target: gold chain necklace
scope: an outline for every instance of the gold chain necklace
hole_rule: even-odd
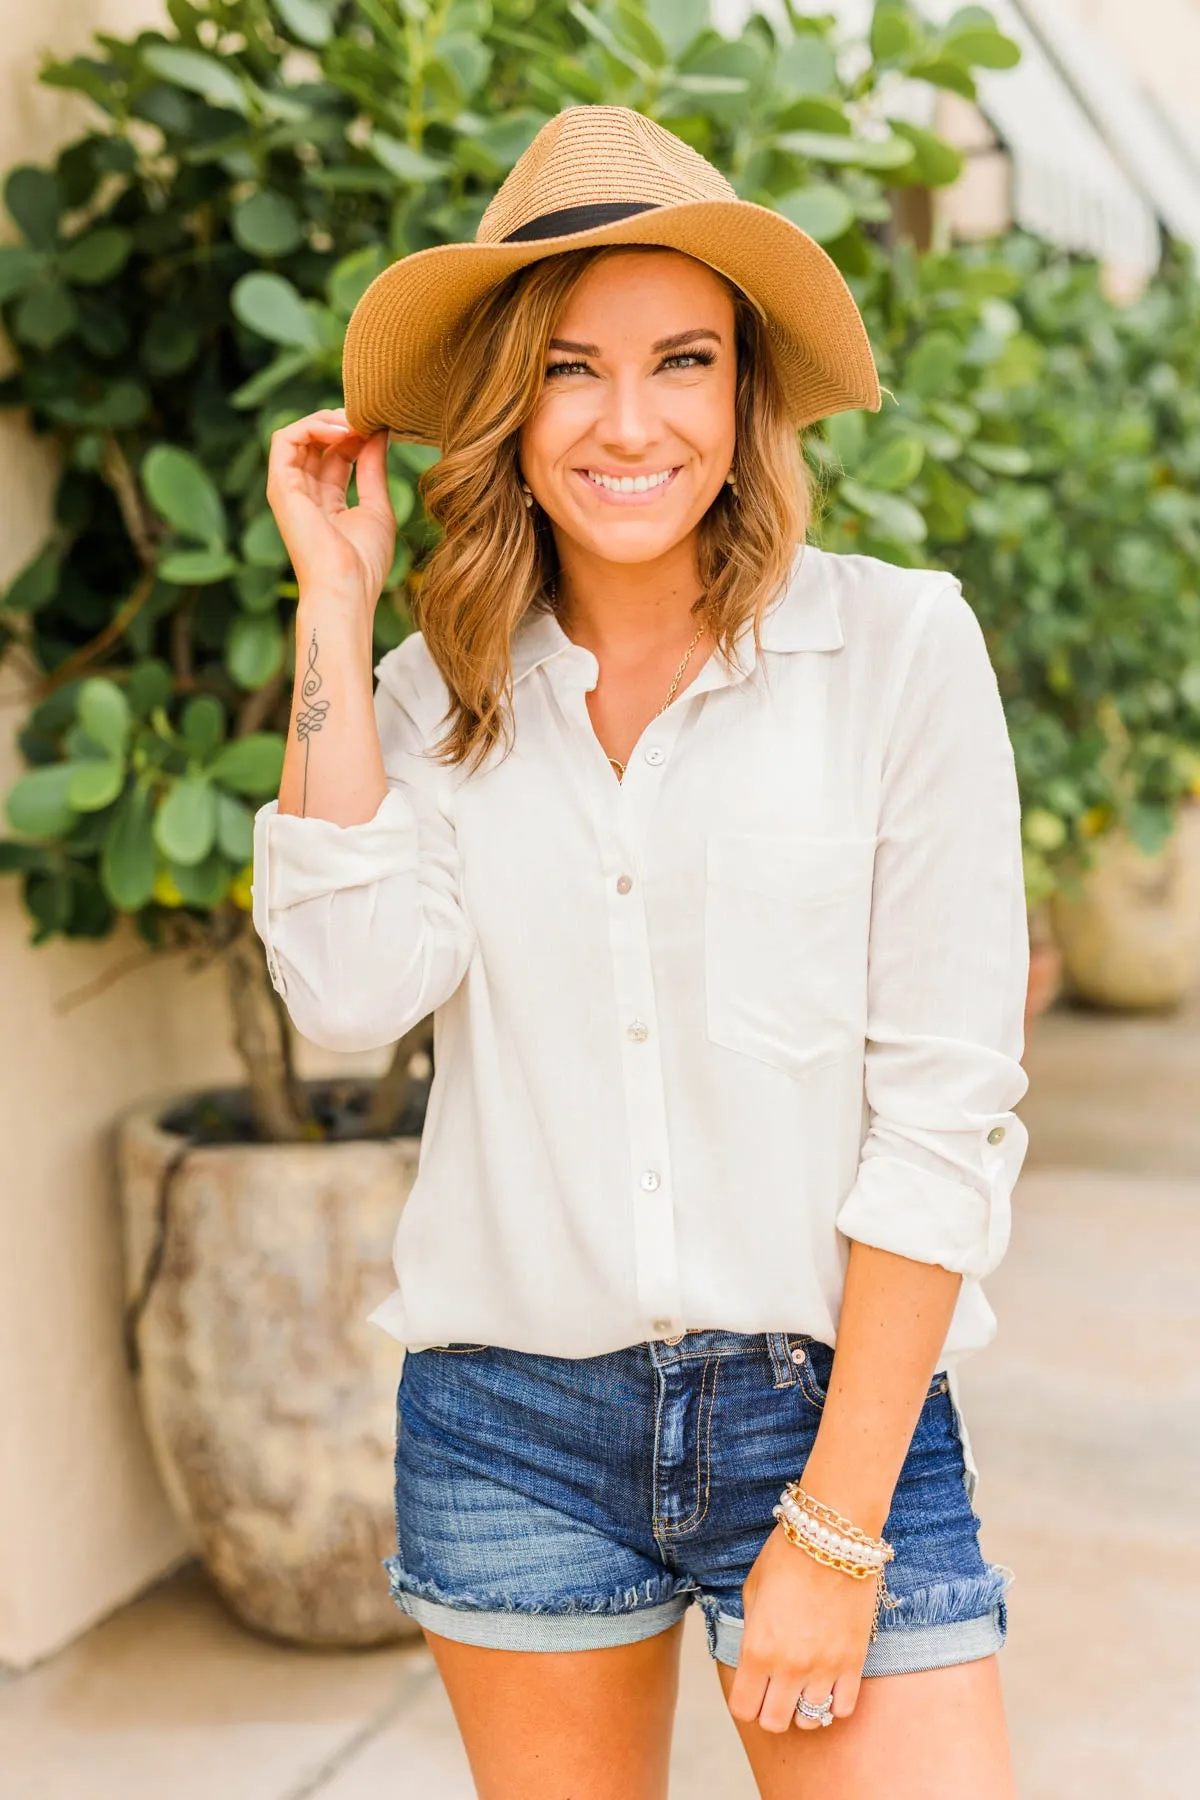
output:
[[[703,625],[696,633],[686,650],[674,674],[665,699],[653,717],[657,718],[669,707],[677,692],[688,663],[704,632]],[[607,760],[617,773],[618,781],[622,780],[627,766],[614,757],[607,755]]]

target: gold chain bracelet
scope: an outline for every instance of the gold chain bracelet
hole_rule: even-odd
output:
[[[881,1537],[872,1537],[834,1509],[818,1501],[797,1482],[791,1482],[785,1489],[774,1515],[788,1541],[822,1563],[859,1580],[875,1577],[877,1581],[875,1604],[870,1633],[871,1642],[876,1639],[881,1606],[893,1611],[900,1603],[887,1589],[885,1566],[894,1556],[894,1549]],[[859,1559],[827,1543],[815,1541],[804,1533],[787,1514],[792,1508],[813,1519],[818,1527],[824,1527],[827,1534],[874,1553],[867,1559]]]

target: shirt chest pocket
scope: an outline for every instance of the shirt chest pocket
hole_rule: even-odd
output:
[[[721,833],[707,839],[705,914],[706,1021],[710,1041],[800,1076],[861,1051],[866,1025],[868,947],[875,838],[842,839]]]

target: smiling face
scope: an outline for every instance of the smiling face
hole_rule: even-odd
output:
[[[628,564],[654,561],[692,537],[729,473],[734,458],[736,370],[734,305],[725,284],[706,266],[675,251],[614,252],[596,260],[574,287],[554,325],[541,395],[519,436],[519,460],[524,479],[552,523],[560,546],[603,561]]]

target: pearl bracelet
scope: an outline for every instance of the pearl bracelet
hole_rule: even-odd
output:
[[[888,1559],[886,1546],[862,1543],[841,1533],[826,1525],[805,1510],[786,1491],[781,1497],[778,1510],[799,1533],[834,1554],[855,1562],[881,1566]]]
[[[791,1482],[784,1490],[772,1513],[789,1541],[823,1563],[860,1580],[875,1577],[876,1597],[870,1632],[871,1640],[875,1641],[881,1604],[891,1610],[900,1603],[887,1592],[885,1564],[894,1558],[894,1548],[881,1537],[872,1538],[846,1518],[809,1495],[798,1482]]]

